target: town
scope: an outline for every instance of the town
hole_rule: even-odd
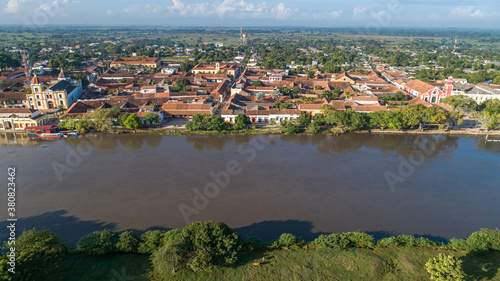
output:
[[[478,28],[385,28],[297,27],[275,26],[269,16],[295,14],[286,24],[297,24],[307,17],[300,8],[305,5],[321,9],[332,5],[333,1],[297,2],[294,11],[282,2],[275,7],[243,1],[225,1],[221,4],[188,0],[176,0],[167,8],[145,2],[119,12],[126,2],[101,1],[98,6],[82,1],[57,1],[33,8],[34,1],[10,0],[0,16],[0,63],[0,162],[6,184],[4,212],[0,280],[205,280],[498,280],[500,276],[499,184],[500,126],[500,31]],[[370,18],[367,8],[354,7],[348,15],[347,4],[334,3],[345,10],[311,13],[314,25],[323,25],[326,18],[338,17],[355,26]],[[67,25],[9,25],[27,14],[41,15],[61,8],[49,21],[72,22]],[[463,21],[496,16],[499,12],[461,9],[449,13]],[[217,15],[217,24],[228,23],[227,27],[192,26]],[[406,8],[439,6],[438,2],[406,4]],[[392,16],[412,22],[407,12]],[[273,23],[270,27],[247,27],[252,18],[257,26]],[[181,19],[192,21],[187,27],[179,27]],[[166,17],[173,26],[162,26]],[[156,19],[155,26],[142,25]],[[89,19],[92,24],[76,24]]]
[[[491,61],[498,53],[488,59],[462,54],[458,36],[451,46],[432,44],[421,51],[376,49],[371,45],[361,45],[364,41],[341,45],[335,41],[325,41],[323,49],[309,43],[307,48],[298,48],[289,54],[290,50],[278,43],[255,39],[241,29],[235,44],[229,45],[219,42],[198,42],[193,44],[141,45],[137,42],[105,41],[71,45],[41,43],[35,50],[26,50],[12,44],[5,45],[0,80],[0,131],[24,131],[41,127],[58,125],[64,129],[83,131],[93,130],[102,131],[119,126],[132,128],[152,126],[159,129],[222,130],[230,128],[219,123],[235,124],[237,128],[258,127],[287,127],[283,132],[298,132],[297,126],[312,127],[308,132],[318,132],[322,126],[329,125],[354,130],[372,128],[409,129],[426,123],[443,128],[477,132],[499,129],[498,105],[500,98],[500,62]],[[416,123],[399,121],[399,113],[411,108],[428,108],[435,115],[439,113],[446,116]],[[203,123],[199,116],[213,116],[213,127]],[[344,116],[327,116],[333,112],[343,112],[352,120],[340,121]],[[370,116],[356,123],[354,113]],[[449,66],[450,61],[454,64],[471,65],[469,69]],[[284,58],[275,58],[280,52]]]

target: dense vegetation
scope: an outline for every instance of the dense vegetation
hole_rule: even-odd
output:
[[[129,231],[118,233],[107,230],[94,232],[80,239],[75,250],[62,243],[59,237],[47,230],[27,230],[16,240],[17,262],[17,274],[9,275],[6,255],[2,256],[0,280],[49,280],[63,280],[66,272],[57,269],[67,267],[71,270],[76,270],[83,265],[68,264],[69,261],[82,260],[105,261],[97,257],[102,256],[107,260],[118,258],[127,260],[130,254],[149,256],[151,267],[149,274],[149,280],[164,280],[179,277],[191,276],[189,279],[225,272],[226,278],[242,280],[235,277],[242,270],[248,270],[245,259],[257,260],[257,266],[266,266],[269,262],[276,265],[272,259],[272,255],[280,257],[289,256],[306,260],[318,255],[345,259],[355,254],[361,263],[366,263],[378,255],[385,256],[388,252],[390,259],[377,266],[378,270],[364,276],[375,280],[381,275],[392,279],[402,272],[395,271],[405,262],[413,263],[411,267],[418,266],[417,272],[427,271],[434,277],[450,275],[456,278],[451,280],[468,280],[467,274],[484,274],[490,271],[479,264],[483,256],[500,258],[500,230],[485,229],[475,232],[465,239],[453,239],[448,243],[437,242],[426,238],[407,235],[389,237],[378,240],[366,233],[350,232],[337,234],[321,235],[313,241],[306,241],[289,233],[285,233],[275,240],[266,243],[256,236],[244,240],[225,224],[212,222],[195,222],[183,228],[166,231],[157,230],[147,231],[139,237],[134,233]],[[410,252],[422,254],[428,259],[416,264],[412,261],[404,260],[401,254]],[[354,260],[348,263],[354,268],[348,269],[353,275],[356,271],[365,272],[361,264],[356,265]],[[332,274],[336,267],[322,267],[326,260],[314,266],[321,268],[322,272]],[[286,267],[293,267],[293,264],[303,264],[300,260],[289,260]],[[273,275],[272,269],[267,269],[262,274]],[[142,270],[148,270],[142,260]],[[258,260],[263,256],[269,259]],[[10,247],[5,243],[4,249]],[[476,261],[471,265],[471,259]]]

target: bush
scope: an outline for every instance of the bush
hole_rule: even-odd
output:
[[[376,243],[374,237],[368,234],[359,232],[347,232],[349,233],[344,233],[345,237],[349,240],[349,247],[368,248],[372,249],[375,247]]]
[[[156,250],[163,246],[162,240],[163,240],[165,233],[165,231],[157,230],[150,230],[152,231],[148,231],[141,235],[141,240],[140,244],[138,248],[138,252],[142,254],[150,254],[154,252]]]
[[[462,262],[455,257],[451,255],[440,254],[435,258],[431,258],[425,265],[426,270],[431,274],[431,280],[443,281],[448,280],[460,281],[465,279],[466,276],[461,267]]]
[[[411,247],[416,245],[417,244],[416,239],[414,236],[406,235],[402,235],[398,236],[394,236],[382,239],[377,242],[377,246],[380,247],[402,247],[406,246]]]
[[[251,237],[244,243],[243,247],[247,250],[251,251],[256,250],[260,250],[264,248],[265,247],[265,243],[261,238],[257,237]]]
[[[320,126],[315,123],[317,122],[314,122],[308,127],[307,132],[310,133],[315,134],[320,132],[321,128]]]
[[[96,231],[80,239],[77,245],[77,249],[81,250],[86,253],[90,255],[102,255],[110,253],[116,251],[116,244],[118,240],[119,236],[118,234],[109,230],[105,230],[101,231]]]
[[[61,242],[61,238],[48,230],[40,230],[35,229],[31,230],[25,230],[17,239],[14,246],[4,243],[3,251],[11,247],[16,247],[16,254],[15,275],[13,275],[6,270],[11,267],[7,264],[10,260],[4,251],[0,258],[0,280],[58,280],[60,272],[57,267],[62,261],[63,255],[67,253],[68,247]]]
[[[161,278],[171,270],[174,272],[180,268],[186,266],[190,268],[194,271],[205,270],[209,270],[215,266],[235,264],[237,258],[237,254],[240,248],[240,243],[239,238],[233,230],[223,223],[217,222],[198,222],[192,223],[184,228],[170,241],[164,246],[154,252],[151,257],[154,268]]]
[[[334,249],[338,250],[348,248],[350,244],[350,242],[344,234],[337,234],[333,233],[335,234],[325,235],[321,235],[316,239],[312,242],[313,245],[321,249]]]
[[[139,239],[135,233],[131,231],[127,231],[120,234],[118,240],[116,244],[116,249],[121,252],[128,253],[136,253],[138,249],[140,243]]]
[[[296,134],[300,132],[300,128],[299,127],[295,125],[291,122],[285,120],[281,122],[281,129],[282,133],[289,134]]]
[[[451,239],[448,245],[450,248],[466,250],[470,252],[485,252],[491,250],[495,250],[500,251],[500,231],[497,229],[493,230],[487,229],[481,229],[480,231],[472,233],[467,239]]]
[[[283,233],[280,237],[278,241],[279,245],[282,247],[289,247],[297,244],[298,240],[297,239],[293,234],[287,233]]]
[[[235,263],[237,259],[237,254],[240,247],[239,239],[236,233],[224,223],[218,222],[198,222],[192,223],[183,229],[179,239],[183,245],[186,245],[189,257],[188,266],[195,271],[209,269],[216,265],[230,265]]]
[[[182,231],[182,229],[173,229],[169,231],[163,233],[163,236],[161,240],[161,244],[164,245],[165,245],[179,237],[179,236]]]

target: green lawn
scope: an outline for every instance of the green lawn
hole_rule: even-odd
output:
[[[440,253],[450,253],[464,260],[463,268],[470,280],[500,280],[500,252],[490,252],[480,256],[476,256],[462,252],[413,247],[414,248],[378,248],[374,250],[360,249],[356,248],[340,251],[310,249],[270,251],[265,253],[254,252],[241,255],[237,264],[233,267],[221,268],[206,272],[195,273],[188,270],[181,270],[175,275],[171,275],[168,280],[287,280],[429,280],[429,276],[423,266],[431,257],[435,257]],[[139,255],[113,255],[98,257],[90,257],[82,255],[69,255],[60,267],[64,280],[78,281],[83,280],[115,280],[119,281],[132,280],[136,281],[146,280],[150,269],[148,257]],[[261,262],[264,255],[266,261],[259,267],[252,264],[256,262]]]

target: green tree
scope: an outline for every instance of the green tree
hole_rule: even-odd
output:
[[[302,112],[298,119],[298,123],[302,126],[306,126],[311,124],[311,119],[312,119],[310,114],[308,113]]]
[[[148,112],[150,113],[146,113],[143,117],[143,120],[147,122],[147,123],[151,125],[155,125],[160,123],[160,117],[158,113],[152,112]]]
[[[213,116],[210,121],[210,122],[208,129],[210,130],[221,131],[225,129],[226,129],[226,123],[222,117],[217,115],[218,116]]]
[[[478,105],[476,101],[471,98],[468,97],[463,95],[454,95],[443,99],[443,101],[442,102],[450,105],[455,109],[466,110],[475,111],[478,109]]]
[[[124,123],[125,126],[130,129],[136,129],[141,125],[141,121],[139,117],[138,118],[136,114],[132,114],[128,116]]]
[[[117,122],[119,126],[125,126],[125,124],[124,124],[129,115],[132,115],[129,113],[123,113],[119,115],[118,118]]]
[[[138,248],[138,252],[142,254],[150,254],[157,250],[161,247],[163,246],[163,239],[165,235],[166,231],[156,230],[151,230],[146,232],[141,235],[141,240]]]
[[[119,236],[118,234],[109,230],[104,230],[102,231],[96,231],[88,235],[83,237],[78,241],[77,245],[77,249],[78,249],[90,255],[102,255],[110,253],[116,251],[116,244],[118,240]]]
[[[323,126],[327,123],[326,122],[324,114],[320,113],[316,113],[313,117],[313,121],[315,125],[319,126]]]
[[[337,89],[333,91],[334,92],[327,90],[323,91],[322,93],[318,95],[318,98],[325,98],[329,100],[338,100],[340,96],[340,91]]]
[[[181,241],[174,240],[168,243],[163,247],[153,253],[150,258],[152,264],[155,270],[161,276],[167,276],[170,272],[174,274],[184,266],[188,262],[188,258],[189,250],[186,244]]]
[[[164,275],[181,267],[186,266],[195,271],[205,270],[209,270],[215,266],[233,265],[237,260],[237,254],[240,248],[240,242],[237,234],[224,223],[207,221],[209,222],[198,222],[192,223],[184,228],[182,230],[176,238],[154,253],[151,258],[155,269],[160,275]]]
[[[460,281],[465,280],[466,276],[461,267],[462,261],[451,255],[447,255],[442,253],[435,258],[431,258],[425,265],[426,270],[431,276],[431,280],[442,281],[450,280],[451,281]]]
[[[260,80],[256,80],[258,81],[251,82],[251,85],[255,87],[260,87],[264,86],[264,83]]]
[[[250,117],[249,117],[244,114],[240,114],[235,117],[235,125],[236,129],[244,129],[248,126],[247,125],[251,123]]]
[[[300,128],[296,125],[289,121],[283,120],[281,123],[281,129],[282,133],[287,134],[297,134],[300,132]]]
[[[0,280],[50,280],[58,277],[59,272],[57,268],[62,261],[62,257],[67,253],[68,247],[61,242],[61,238],[48,230],[41,230],[33,229],[31,230],[24,230],[22,234],[17,238],[14,245],[9,245],[6,241],[3,246],[3,250],[8,252],[11,247],[15,247],[16,253],[16,272],[13,279],[12,274],[7,272],[7,264],[8,258],[4,252],[0,260]]]
[[[6,88],[7,86],[7,84],[5,80],[0,80],[0,89]]]
[[[131,231],[127,231],[120,234],[118,240],[116,244],[116,249],[121,252],[128,253],[136,253],[138,249],[140,243],[139,239],[135,233]]]

